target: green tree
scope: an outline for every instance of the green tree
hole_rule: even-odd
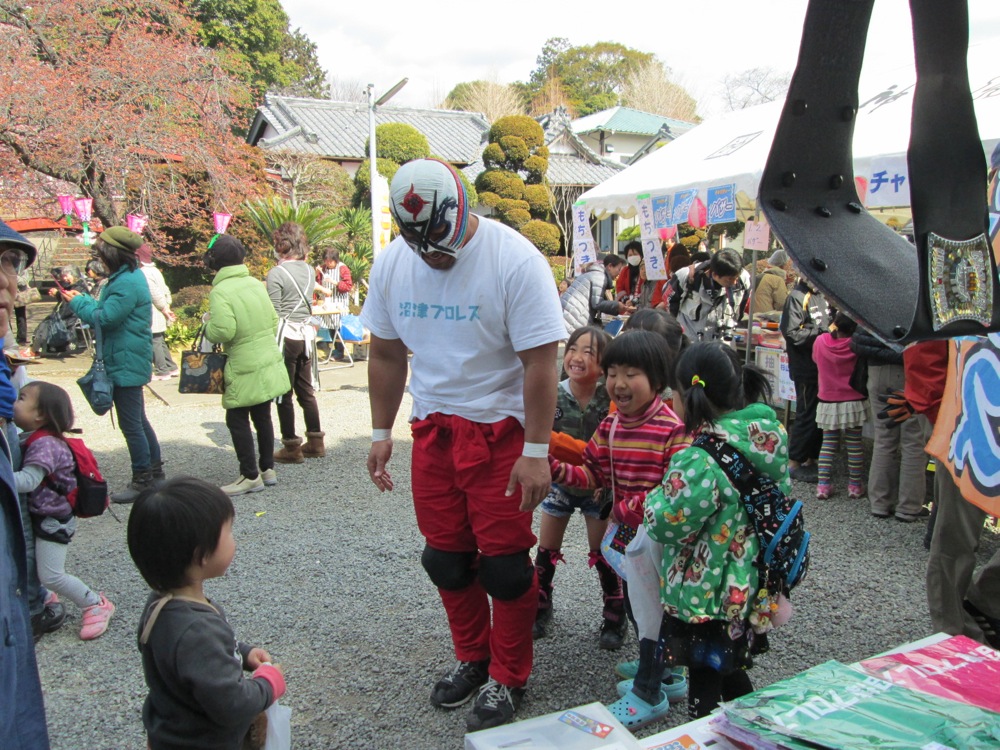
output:
[[[290,31],[288,17],[278,0],[193,0],[190,6],[192,15],[201,25],[199,36],[205,46],[224,52],[230,72],[247,82],[258,96],[268,89],[323,96],[325,75],[319,65],[315,46],[300,29]]]
[[[536,61],[537,65],[530,78],[526,89],[532,102],[554,81],[558,81],[572,111],[581,116],[617,105],[623,90],[633,73],[654,59],[654,54],[638,51],[616,42],[598,42],[592,45],[571,46],[565,38],[553,38],[548,40]]]
[[[301,225],[311,248],[321,248],[331,245],[347,231],[341,226],[337,215],[324,208],[307,203],[300,203],[296,206],[278,195],[246,203],[244,207],[247,215],[266,246],[271,246],[274,231],[285,222],[295,222]]]

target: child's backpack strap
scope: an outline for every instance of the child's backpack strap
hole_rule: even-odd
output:
[[[717,462],[741,496],[751,495],[755,491],[768,493],[777,486],[773,479],[755,469],[750,461],[737,449],[727,442],[707,433],[704,433],[694,440],[693,445],[702,448]]]
[[[157,620],[164,607],[172,600],[178,600],[194,602],[205,605],[213,609],[216,613],[221,614],[217,608],[209,602],[204,601],[190,597],[169,593],[162,596],[157,600],[151,604],[151,612],[140,636],[140,645],[146,645]]]

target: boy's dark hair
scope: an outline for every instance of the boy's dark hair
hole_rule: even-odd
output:
[[[742,259],[736,251],[730,248],[724,248],[716,253],[711,259],[709,265],[709,270],[717,276],[722,277],[738,276],[741,272],[742,268]]]
[[[47,422],[46,427],[59,434],[66,433],[74,427],[74,414],[71,400],[69,394],[62,388],[54,384],[42,381],[32,381],[25,384],[20,390],[34,389],[37,393],[37,407],[39,412]]]
[[[771,387],[763,370],[753,365],[742,365],[738,355],[731,347],[719,342],[697,342],[688,347],[678,361],[676,373],[683,400],[685,429],[691,434],[714,423],[721,415],[743,407],[750,403],[770,399]]]
[[[96,253],[106,268],[109,276],[113,274],[121,267],[125,266],[134,271],[138,268],[138,261],[134,253],[122,250],[98,238],[95,242],[93,252]]]
[[[665,341],[669,359],[668,378],[668,385],[673,389],[677,388],[675,367],[678,356],[690,343],[676,319],[665,310],[653,308],[642,308],[631,315],[623,327],[623,331],[638,330],[648,331],[658,335]]]
[[[844,312],[838,312],[835,316],[833,322],[837,333],[836,338],[848,338],[854,334],[858,327],[856,322]]]
[[[612,253],[608,253],[601,258],[602,263],[605,267],[609,265],[624,265],[625,261],[622,257],[616,254]]]
[[[217,487],[194,477],[179,476],[170,479],[158,489],[152,488],[141,492],[132,508],[127,527],[127,542],[130,554],[142,577],[153,590],[162,593],[179,588],[186,584],[185,572],[192,562],[214,552],[218,544],[223,525],[236,515],[231,498]]]
[[[697,264],[709,260],[713,257],[709,252],[705,251],[697,251],[692,253],[690,259],[692,263]]]
[[[673,381],[670,372],[674,360],[669,355],[661,337],[657,334],[642,330],[632,330],[622,333],[610,342],[601,360],[601,366],[605,373],[613,366],[635,367],[643,371],[646,375],[654,392],[660,393]]]

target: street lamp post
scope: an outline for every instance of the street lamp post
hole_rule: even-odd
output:
[[[377,204],[376,183],[377,175],[375,113],[376,108],[386,103],[407,84],[409,78],[404,78],[376,100],[374,84],[368,84],[367,89],[369,116],[369,149],[370,171],[370,185],[373,259],[377,255],[380,249],[379,244],[379,208]]]

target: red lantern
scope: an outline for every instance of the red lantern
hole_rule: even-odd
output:
[[[213,215],[214,228],[216,234],[221,234],[225,233],[232,218],[232,214],[216,212]]]
[[[659,234],[662,241],[668,241],[673,238],[676,234],[676,226],[668,226],[659,230]]]

